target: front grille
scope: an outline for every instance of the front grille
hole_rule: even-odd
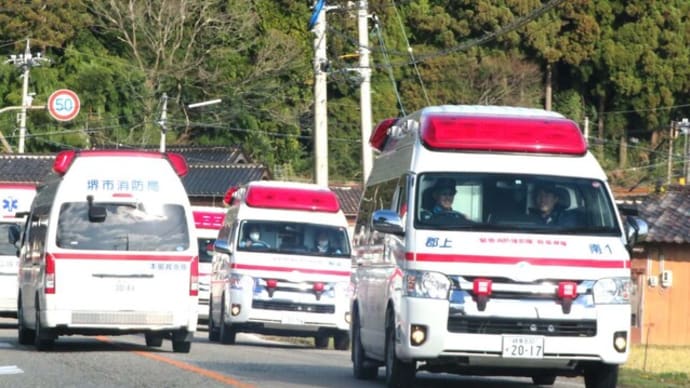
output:
[[[491,318],[493,317],[453,317],[449,317],[447,328],[449,332],[456,333],[483,334],[517,334],[572,337],[592,337],[596,335],[597,331],[597,327],[596,320],[575,321],[569,320],[547,320]]]
[[[335,305],[315,304],[311,304],[288,302],[255,300],[252,304],[252,308],[269,310],[290,311],[305,312],[314,313],[331,314],[335,313]]]
[[[72,313],[72,324],[116,325],[173,325],[173,315],[170,313],[155,313],[133,312],[81,312],[77,311]]]

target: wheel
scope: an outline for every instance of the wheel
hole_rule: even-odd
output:
[[[314,340],[315,348],[320,349],[325,349],[328,347],[329,343],[329,338],[327,335],[321,334],[317,334],[314,338]]]
[[[361,342],[361,337],[359,319],[357,314],[353,314],[352,333],[352,340],[351,357],[353,364],[353,373],[355,378],[362,380],[367,380],[376,379],[378,372],[378,367],[373,365],[372,361],[367,358]]]
[[[236,340],[236,331],[233,329],[231,324],[225,322],[225,303],[223,297],[223,303],[221,304],[220,325],[220,332],[219,334],[221,344],[235,344]]]
[[[191,341],[183,340],[173,340],[172,343],[173,352],[178,353],[189,353],[191,348]]]
[[[26,327],[26,323],[24,321],[24,316],[23,309],[21,301],[21,294],[18,299],[17,321],[18,333],[18,343],[22,345],[30,345],[34,343],[35,339],[35,331]]]
[[[208,324],[207,322],[208,328],[208,337],[209,341],[214,342],[218,342],[220,338],[220,334],[219,329],[215,324],[213,319],[212,298],[211,296],[209,299],[209,307]]]
[[[52,349],[55,340],[52,335],[52,334],[48,329],[42,328],[42,325],[40,317],[40,307],[37,300],[36,305],[35,331],[34,342],[34,346],[40,351]]]
[[[619,366],[616,364],[606,364],[601,363],[597,364],[593,364],[585,368],[584,377],[586,388],[615,388],[617,384]]]
[[[535,385],[551,385],[555,384],[556,376],[546,375],[540,375],[538,376],[534,376],[533,375],[532,380]]]
[[[349,349],[350,343],[349,333],[346,331],[336,333],[333,337],[334,347],[337,350],[342,350],[344,351]]]
[[[163,339],[163,335],[159,333],[146,333],[145,336],[146,347],[161,347],[162,345]]]
[[[412,387],[416,371],[416,362],[405,362],[398,359],[395,352],[396,336],[394,318],[390,311],[386,324],[386,331],[385,364],[386,374],[385,378],[387,387],[392,388],[405,388]]]

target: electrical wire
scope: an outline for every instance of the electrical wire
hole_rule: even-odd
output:
[[[397,7],[394,0],[392,0],[393,9],[394,9],[401,31],[403,37],[410,57],[423,92],[424,97],[427,105],[432,105],[430,100],[423,80],[420,73],[412,48],[407,37],[406,30],[401,18]]]
[[[383,55],[384,61],[388,66],[386,66],[391,83],[400,109],[401,116],[406,116],[406,112],[403,104],[402,99],[398,90],[396,81],[392,70],[392,66],[390,66],[390,60],[387,52],[387,48],[382,34],[380,28],[379,19],[377,15],[373,15],[374,27],[381,46]]]

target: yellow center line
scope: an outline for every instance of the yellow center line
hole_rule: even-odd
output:
[[[180,369],[195,373],[222,383],[230,385],[239,388],[255,388],[254,385],[242,382],[238,380],[223,374],[202,368],[180,361],[172,359],[156,353],[141,351],[132,351],[134,354],[171,365]],[[96,339],[103,342],[112,343],[108,337],[101,336],[97,336]]]

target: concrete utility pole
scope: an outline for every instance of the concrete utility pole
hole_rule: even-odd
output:
[[[372,150],[369,141],[371,135],[372,127],[371,88],[371,77],[369,41],[368,18],[368,4],[367,0],[360,0],[358,10],[359,61],[359,70],[361,77],[360,95],[362,158],[363,183],[366,183],[370,174],[373,162]]]
[[[158,123],[161,127],[160,148],[160,153],[164,153],[166,149],[166,144],[167,122],[166,124],[167,118],[167,106],[168,98],[167,93],[163,93],[162,98],[161,96],[162,102],[162,106],[161,117]]]
[[[316,21],[313,28],[315,34],[314,47],[315,52],[314,63],[315,78],[314,91],[314,135],[315,183],[328,188],[328,158],[327,135],[327,70],[328,62],[326,48],[326,10],[321,1],[322,9],[318,13]],[[318,6],[319,1],[315,0],[315,6]]]
[[[26,110],[31,109],[32,101],[32,96],[29,95],[28,90],[30,69],[36,66],[40,66],[42,62],[46,62],[49,61],[38,53],[34,58],[30,51],[30,42],[27,38],[25,53],[17,55],[11,55],[10,60],[6,61],[13,64],[17,67],[22,69],[23,73],[22,106],[19,117],[20,134],[18,148],[18,153],[24,153],[26,132]]]

